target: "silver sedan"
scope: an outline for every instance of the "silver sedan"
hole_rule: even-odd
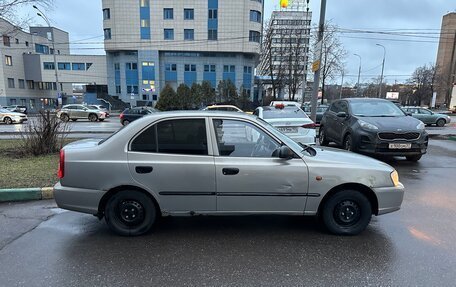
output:
[[[83,140],[68,145],[61,151],[59,171],[60,182],[55,185],[55,199],[59,207],[66,209],[95,215],[106,220],[109,227],[117,234],[131,236],[140,235],[149,231],[159,216],[274,214],[319,216],[331,233],[346,235],[358,234],[366,228],[373,215],[379,215],[399,210],[403,199],[404,187],[399,181],[397,172],[389,165],[367,157],[340,150],[316,148],[297,143],[256,117],[239,113],[198,111],[194,112],[168,112],[149,115],[132,123],[105,140]]]

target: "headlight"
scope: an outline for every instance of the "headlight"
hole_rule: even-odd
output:
[[[419,124],[415,127],[419,130],[424,130],[425,128],[425,124],[423,122],[419,122],[421,123]]]
[[[395,187],[397,187],[399,184],[399,176],[397,171],[395,170],[391,173],[390,177],[391,175],[391,179]]]
[[[371,130],[378,130],[378,127],[374,125],[361,120],[358,120],[359,125],[364,129]]]

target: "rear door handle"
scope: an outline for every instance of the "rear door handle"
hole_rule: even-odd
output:
[[[237,175],[239,173],[239,169],[237,168],[223,168],[222,171],[223,175]]]
[[[152,172],[153,171],[153,167],[149,166],[136,166],[135,169],[136,173],[141,174],[147,174]]]

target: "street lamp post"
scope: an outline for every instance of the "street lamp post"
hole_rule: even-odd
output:
[[[382,47],[384,51],[383,59],[382,64],[382,69],[380,81],[380,84],[378,98],[380,98],[382,94],[383,77],[384,73],[384,69],[386,54],[386,50],[385,46],[384,46],[380,44],[375,44],[378,46]]]
[[[61,89],[58,76],[58,70],[56,54],[55,43],[55,39],[53,30],[49,20],[43,12],[35,5],[32,7],[38,11],[37,15],[43,19],[44,19],[48,26],[51,30],[51,38],[53,53],[54,68],[56,84],[57,88],[57,96],[60,97],[62,92]]]
[[[353,55],[359,57],[359,69],[358,73],[357,88],[357,96],[359,96],[360,86],[359,87],[360,83],[361,67],[362,63],[362,59],[360,55],[356,54]]]

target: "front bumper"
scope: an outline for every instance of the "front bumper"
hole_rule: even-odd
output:
[[[427,150],[429,138],[427,132],[421,132],[419,138],[414,140],[388,140],[380,139],[377,132],[370,132],[359,129],[354,136],[354,144],[356,151],[361,153],[377,155],[394,156],[409,156],[426,154]],[[390,149],[388,145],[392,143],[399,144],[411,144],[411,149]]]
[[[381,215],[393,212],[399,210],[403,201],[404,193],[404,187],[401,183],[396,187],[390,187],[374,188],[373,190],[377,197],[378,203],[378,211],[377,215]]]
[[[54,187],[54,198],[59,208],[85,213],[92,214],[98,214],[98,207],[101,199],[106,192],[105,191],[76,188],[66,187],[62,186],[59,181]]]

